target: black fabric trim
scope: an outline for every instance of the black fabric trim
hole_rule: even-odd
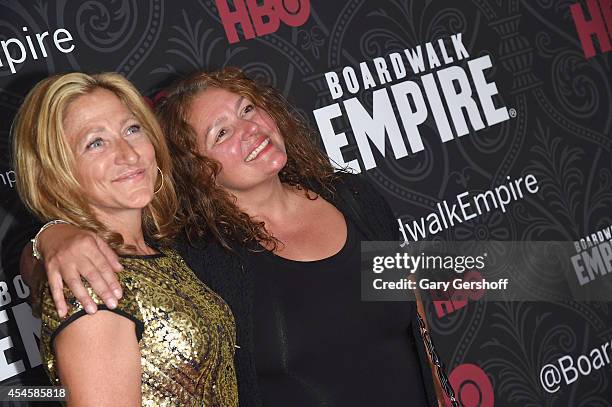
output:
[[[120,309],[110,309],[104,304],[97,305],[99,311],[106,310],[117,314],[129,319],[135,323],[135,327],[137,339],[139,341],[141,341],[144,330],[144,323],[140,320],[132,315]],[[50,342],[53,343],[57,335],[65,328],[71,323],[75,321],[82,316],[87,315],[86,311],[82,309],[61,322],[57,329],[51,334]]]
[[[164,253],[159,252],[154,254],[146,255],[126,254],[122,254],[118,255],[119,258],[136,259],[151,259],[165,257]]]
[[[327,267],[331,269],[335,269],[342,266],[349,260],[348,255],[354,248],[358,253],[360,250],[359,242],[360,238],[363,233],[350,217],[342,215],[346,225],[346,238],[343,245],[338,252],[324,258],[316,260],[296,260],[288,259],[266,250],[261,246],[261,251],[256,254],[262,256],[270,263],[277,267],[281,268],[286,267],[304,272],[313,273],[318,268]]]
[[[136,259],[152,259],[156,258],[167,257],[166,256],[156,243],[151,241],[147,239],[145,239],[146,244],[150,247],[158,252],[158,253],[148,255],[128,254],[120,254],[117,256],[121,258]]]

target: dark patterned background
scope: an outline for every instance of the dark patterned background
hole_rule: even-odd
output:
[[[10,184],[10,123],[24,96],[34,83],[52,73],[68,71],[120,71],[151,99],[175,77],[197,69],[237,66],[281,90],[314,125],[312,110],[333,103],[323,77],[324,73],[461,32],[471,58],[490,54],[493,64],[486,77],[496,83],[500,94],[496,103],[516,110],[515,118],[443,144],[431,119],[421,129],[426,149],[400,159],[376,157],[378,166],[366,173],[390,202],[397,216],[406,222],[428,215],[438,203],[464,191],[481,192],[528,173],[536,175],[540,191],[510,205],[506,213],[495,210],[433,236],[443,240],[575,240],[612,224],[611,111],[611,52],[585,58],[569,8],[576,0],[507,0],[417,1],[387,0],[312,1],[308,22],[297,28],[281,23],[278,32],[229,45],[214,1],[155,0],[71,1],[0,1],[0,40],[23,38],[25,26],[30,34],[65,28],[73,35],[75,50],[65,54],[48,45],[48,58],[28,59],[12,74],[6,65],[0,68],[0,247],[2,258],[0,280],[0,370],[3,385],[44,382],[44,375],[36,349],[37,321],[30,316],[18,278],[18,243],[30,230],[14,188]],[[428,318],[440,351],[452,374],[452,381],[466,406],[508,406],[612,406],[612,363],[550,393],[542,389],[539,369],[565,355],[578,356],[612,338],[612,316],[608,303],[555,302],[544,287],[535,287],[548,302],[527,303],[470,301],[462,308],[439,317],[431,306]],[[338,120],[337,131],[345,130],[352,146],[349,122]],[[362,91],[358,96],[366,106],[371,106],[371,91]],[[342,154],[347,158],[356,156],[355,147],[346,147]]]

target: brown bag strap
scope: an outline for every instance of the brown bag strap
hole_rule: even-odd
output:
[[[450,400],[452,407],[460,407],[455,395],[454,391],[447,376],[443,362],[440,359],[437,353],[429,333],[426,328],[425,324],[421,316],[417,311],[417,316],[419,324],[419,330],[426,349],[432,361],[436,368],[436,372],[445,393]]]

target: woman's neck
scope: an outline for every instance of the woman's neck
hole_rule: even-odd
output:
[[[96,216],[104,225],[107,229],[120,234],[122,236],[124,245],[133,247],[134,254],[153,254],[156,252],[148,246],[145,241],[142,229],[142,210],[138,209],[130,210],[114,211],[111,213],[104,211],[96,211]]]
[[[248,190],[244,190],[237,193],[232,191],[237,199],[237,204],[240,209],[252,217],[265,222],[279,223],[288,217],[293,216],[298,205],[299,197],[294,188],[283,184],[278,177],[274,178]]]

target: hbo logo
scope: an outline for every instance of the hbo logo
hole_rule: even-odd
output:
[[[235,10],[229,10],[228,0],[215,0],[229,43],[235,43],[240,41],[236,28],[239,23],[244,33],[245,39],[252,39],[252,38],[276,32],[280,26],[280,20],[292,27],[298,27],[305,23],[310,14],[310,0],[264,0],[262,4],[257,4],[257,0],[234,0],[233,3]]]

